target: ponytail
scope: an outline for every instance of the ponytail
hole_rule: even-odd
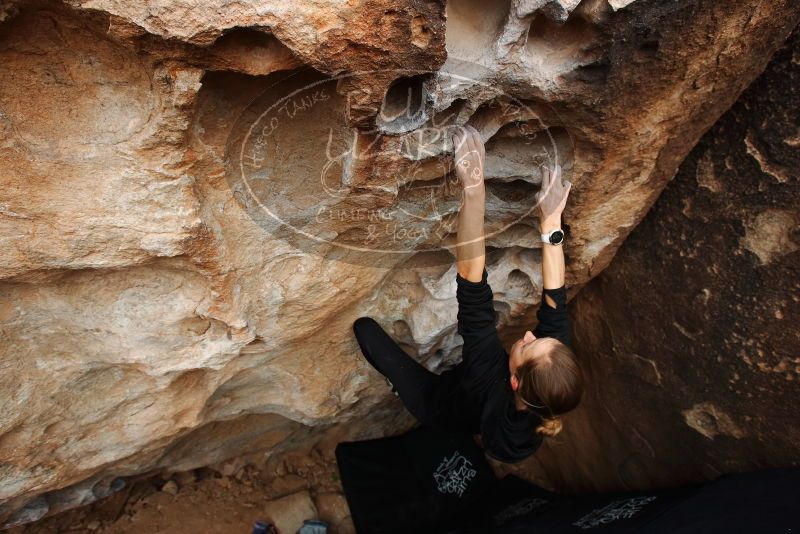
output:
[[[543,418],[541,424],[536,428],[536,432],[541,435],[547,437],[553,437],[560,433],[563,427],[561,420],[558,416],[554,416],[547,418]]]

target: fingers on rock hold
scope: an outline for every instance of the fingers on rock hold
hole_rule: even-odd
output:
[[[546,187],[550,184],[551,173],[550,169],[546,165],[542,165],[541,167],[542,177],[542,187]]]
[[[465,139],[465,136],[462,128],[458,127],[460,128],[456,128],[452,136],[453,145],[454,151],[459,150],[463,144]]]

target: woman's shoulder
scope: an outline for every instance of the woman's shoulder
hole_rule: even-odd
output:
[[[462,348],[462,359],[465,368],[464,375],[464,385],[467,390],[475,393],[482,394],[496,382],[503,380],[503,373],[508,374],[508,356],[502,344],[496,336],[489,336],[480,342]]]
[[[541,444],[543,438],[535,431],[541,420],[536,414],[527,410],[518,410],[510,386],[507,381],[498,381],[493,383],[487,395],[482,414],[481,427],[483,441],[487,451],[492,457],[504,462],[515,463],[533,454]]]

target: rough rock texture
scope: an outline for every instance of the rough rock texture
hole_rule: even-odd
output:
[[[602,490],[664,486],[712,478],[724,473],[799,464],[800,421],[797,411],[800,390],[800,123],[800,27],[764,72],[697,145],[642,223],[633,231],[608,268],[583,289],[573,303],[577,347],[590,373],[589,392],[577,413],[565,419],[565,437],[548,444],[525,469],[542,470],[556,487]]]
[[[182,470],[254,451],[279,452],[321,437],[331,425],[344,424],[352,436],[399,431],[410,422],[356,353],[348,326],[357,315],[373,314],[434,369],[458,358],[450,249],[458,197],[449,186],[446,125],[470,123],[487,139],[491,277],[507,334],[528,325],[540,289],[532,201],[540,179],[537,164],[560,162],[575,185],[566,218],[570,225],[568,284],[577,289],[607,266],[619,245],[647,211],[688,151],[758,73],[800,17],[797,0],[566,1],[440,2],[373,0],[239,3],[150,1],[72,0],[66,3],[0,2],[0,452],[0,524],[20,523],[101,497],[121,487],[121,477],[163,469]],[[781,216],[752,218],[753,233],[767,233]],[[279,214],[283,226],[265,216],[262,201]]]

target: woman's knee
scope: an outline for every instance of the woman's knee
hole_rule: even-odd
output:
[[[354,333],[357,338],[362,338],[372,332],[376,331],[376,329],[380,330],[381,328],[375,320],[369,317],[361,317],[354,322],[352,327]]]

